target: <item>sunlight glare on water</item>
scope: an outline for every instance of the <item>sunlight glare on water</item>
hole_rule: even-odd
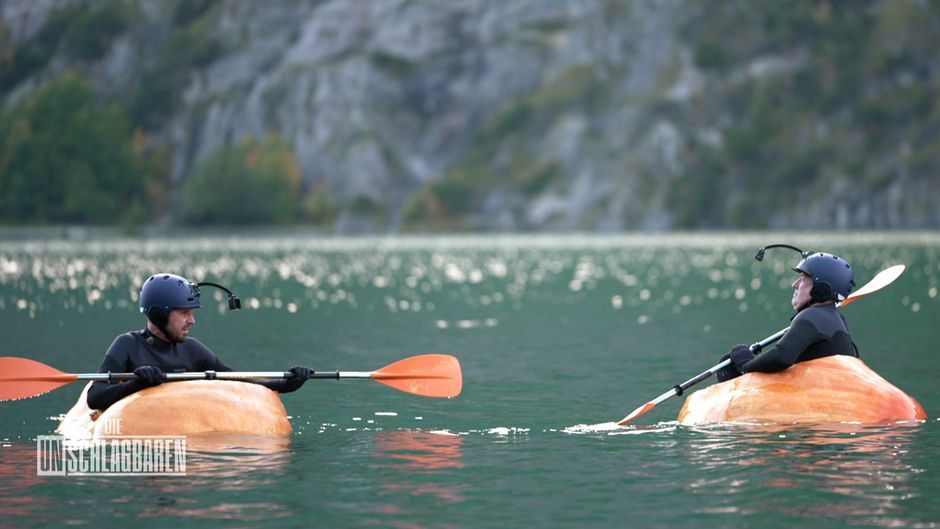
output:
[[[283,370],[301,364],[320,370],[371,371],[411,355],[448,352],[461,360],[464,390],[457,399],[421,399],[369,381],[309,381],[300,391],[282,396],[295,432],[285,439],[194,439],[188,476],[159,478],[73,477],[55,479],[36,476],[35,437],[50,433],[81,390],[77,383],[33,399],[0,403],[0,517],[15,526],[74,525],[161,527],[174,522],[192,526],[307,526],[315,513],[316,525],[342,527],[612,527],[643,514],[643,527],[837,526],[937,528],[939,427],[934,326],[940,315],[940,234],[908,232],[865,234],[729,233],[721,234],[452,236],[340,238],[290,234],[69,241],[0,241],[0,355],[32,358],[67,372],[94,372],[114,336],[144,326],[136,305],[139,285],[152,273],[167,272],[226,285],[241,297],[243,310],[230,313],[223,293],[205,289],[193,334],[236,370]],[[674,422],[683,398],[663,403],[624,429],[611,422],[712,365],[735,343],[753,343],[788,324],[795,252],[777,250],[758,263],[752,257],[759,246],[780,242],[838,254],[853,264],[860,285],[891,264],[909,266],[896,283],[843,310],[866,364],[919,400],[931,418],[919,426],[751,427],[728,425],[689,427]]]

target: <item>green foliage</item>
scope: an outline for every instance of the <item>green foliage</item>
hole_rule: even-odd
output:
[[[302,204],[302,212],[305,219],[317,225],[332,225],[335,221],[339,214],[339,210],[338,201],[328,192],[328,187],[325,183],[321,183],[308,192],[304,198]]]
[[[152,70],[145,74],[130,98],[128,105],[128,112],[135,125],[148,129],[155,129],[168,118],[176,107],[179,101],[179,91],[176,74],[165,76]]]
[[[81,5],[68,6],[54,13],[39,31],[34,36],[13,49],[3,45],[0,55],[0,90],[8,90],[46,66],[58,50],[62,49],[67,55],[75,59],[91,61],[100,59],[107,53],[114,39],[126,30],[130,19],[129,9],[121,2],[112,0],[94,10]]]
[[[134,124],[151,130],[162,125],[180,104],[183,90],[191,73],[195,70],[206,67],[224,53],[225,48],[217,39],[213,38],[207,26],[217,2],[208,0],[180,0],[176,6],[173,16],[174,25],[159,51],[156,60],[145,68],[134,90],[128,97],[126,104]]]
[[[10,49],[4,44],[4,53],[0,54],[0,89],[6,90],[13,87],[26,78],[44,67],[50,61],[67,31],[70,20],[77,12],[78,7],[69,7],[54,14],[35,36],[14,49]]]
[[[0,121],[0,220],[12,223],[110,223],[132,221],[132,212],[141,213],[143,206],[141,197],[145,184],[145,177],[134,155],[128,122],[118,109],[100,106],[87,83],[72,74],[66,76],[40,89],[24,100]]]
[[[437,230],[452,230],[461,228],[459,215],[446,208],[461,208],[460,204],[446,204],[449,195],[446,191],[442,193],[432,185],[424,188],[409,198],[403,209],[403,217],[405,228],[427,228]],[[451,187],[454,184],[446,184]]]
[[[213,8],[217,4],[216,0],[177,0],[175,7],[174,7],[171,19],[174,25],[183,27],[188,26],[197,20]]]
[[[165,46],[162,66],[172,66],[183,70],[203,68],[220,56],[223,50],[222,46],[217,40],[206,37],[204,32],[196,28],[190,27],[183,29],[177,30],[172,33]]]
[[[558,179],[562,176],[561,168],[555,163],[534,163],[527,166],[518,168],[514,176],[514,181],[527,195],[536,195],[542,192]]]
[[[116,2],[110,2],[97,9],[79,11],[71,20],[63,44],[67,54],[77,59],[90,61],[102,58],[110,48],[112,41],[126,30],[129,22],[129,15],[128,10],[123,4]]]
[[[348,206],[349,211],[355,214],[367,216],[376,216],[384,214],[384,209],[382,205],[369,196],[363,195],[358,195],[351,200]]]
[[[404,220],[407,225],[434,225],[447,224],[446,219],[455,218],[468,213],[478,197],[480,189],[470,174],[458,169],[451,172],[447,178],[432,182],[409,199],[404,208]]]
[[[791,67],[757,76],[748,76],[709,96],[724,110],[721,128],[723,144],[693,147],[682,162],[686,169],[678,178],[667,202],[679,227],[762,227],[772,212],[786,210],[803,197],[830,197],[834,178],[847,179],[864,189],[879,190],[906,164],[909,172],[928,174],[935,169],[940,135],[940,93],[936,79],[935,51],[940,45],[940,13],[933,4],[909,2],[798,0],[784,4],[732,0],[709,3],[684,32],[693,49],[696,65],[717,75],[743,72],[757,60],[771,58],[793,61]],[[899,156],[898,145],[910,145],[910,156]]]
[[[197,163],[184,185],[185,202],[182,213],[182,221],[193,224],[240,225],[276,223],[282,224],[297,221],[301,210],[300,171],[290,147],[281,139],[271,136],[261,141],[249,138],[232,146],[224,147]]]
[[[677,228],[706,227],[715,227],[717,218],[721,218],[720,212],[724,202],[723,190],[728,188],[726,181],[727,169],[713,152],[707,149],[693,151],[692,159],[687,168],[668,189],[667,202],[675,215],[674,222]]]
[[[744,67],[755,57],[778,54],[791,55],[801,50],[810,52],[810,62],[799,74],[805,83],[795,88],[809,88],[813,97],[802,97],[803,101],[825,111],[841,106],[857,97],[859,84],[865,76],[867,65],[864,55],[874,48],[871,36],[875,23],[870,6],[873,2],[834,2],[814,0],[797,0],[782,6],[769,2],[729,1],[710,6],[685,30],[693,46],[693,56],[697,66],[706,70],[724,71],[731,67]]]
[[[698,45],[693,51],[693,61],[699,67],[706,70],[725,70],[731,62],[728,56],[727,50],[717,42],[709,40],[705,40]]]
[[[418,65],[413,61],[405,57],[381,50],[377,50],[369,54],[369,58],[372,64],[378,68],[386,71],[394,75],[403,76],[408,75],[414,72]]]

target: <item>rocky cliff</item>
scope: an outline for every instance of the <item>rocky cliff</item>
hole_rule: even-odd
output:
[[[444,229],[503,230],[616,230],[718,227],[939,227],[940,101],[937,89],[938,9],[930,2],[708,2],[677,0],[517,0],[151,1],[7,0],[0,8],[6,54],[34,44],[58,13],[95,11],[119,5],[124,21],[88,44],[102,47],[99,53],[68,54],[60,44],[46,61],[4,84],[7,109],[38,86],[69,71],[79,71],[104,99],[126,106],[142,142],[166,152],[170,162],[165,176],[171,204],[197,161],[243,137],[279,136],[292,148],[307,196],[329,200],[336,210],[327,225],[338,232]]]

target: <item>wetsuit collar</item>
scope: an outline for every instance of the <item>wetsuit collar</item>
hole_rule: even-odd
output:
[[[815,302],[815,304],[812,300],[800,308],[796,312],[790,319],[791,321],[799,314],[805,310],[810,308],[817,307],[824,307],[829,306],[833,308],[837,308],[834,302],[830,301],[819,302]]]
[[[151,332],[148,328],[144,328],[141,333],[147,343],[152,346],[159,350],[167,350],[172,348],[174,344],[163,339]]]

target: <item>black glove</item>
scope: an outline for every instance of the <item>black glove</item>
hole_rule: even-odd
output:
[[[282,393],[291,392],[295,391],[301,387],[311,375],[314,371],[307,367],[303,366],[292,366],[289,371],[293,376],[285,380],[283,386],[279,391]]]
[[[145,365],[134,370],[134,374],[138,377],[137,382],[143,387],[149,387],[158,385],[166,380],[166,376],[161,369],[155,366]]]
[[[743,374],[735,368],[733,362],[728,365],[716,371],[716,377],[718,382],[724,382],[735,378]],[[725,354],[720,358],[719,363],[723,362],[730,358],[730,354]]]
[[[736,370],[744,374],[744,365],[756,357],[756,355],[750,350],[749,346],[743,344],[739,344],[734,346],[729,353],[730,358]]]
[[[742,369],[744,364],[753,359],[755,355],[751,352],[749,346],[742,344],[738,344],[732,348],[729,353],[721,357],[720,362],[731,359],[731,364],[717,371],[716,375],[718,382],[722,382],[733,379],[739,376],[743,373]]]

